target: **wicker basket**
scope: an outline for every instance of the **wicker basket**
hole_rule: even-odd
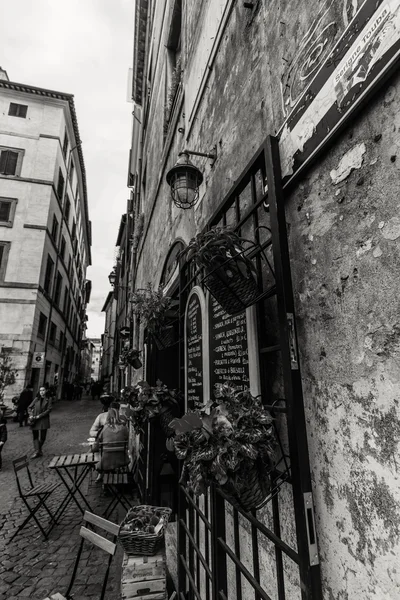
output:
[[[169,347],[174,344],[175,340],[175,333],[173,325],[169,325],[164,328],[160,329],[153,333],[153,335],[156,345],[159,350],[163,350]]]
[[[231,315],[239,314],[247,308],[255,303],[261,292],[256,280],[253,264],[245,254],[241,253],[230,258],[221,264],[219,260],[212,260],[205,266],[206,274],[203,280],[204,283],[212,295],[226,312]]]
[[[271,480],[269,474],[262,473],[258,466],[254,464],[254,467],[246,471],[246,486],[239,495],[229,486],[221,486],[221,488],[225,494],[229,497],[229,500],[233,506],[237,506],[248,512],[262,507],[269,495],[271,490]]]
[[[161,427],[164,433],[167,438],[173,436],[175,432],[173,428],[169,427],[169,423],[175,418],[174,411],[169,407],[167,407],[164,411],[159,414],[159,419]]]
[[[118,538],[127,555],[133,555],[151,556],[157,553],[163,547],[165,532],[171,512],[171,508],[150,506],[144,505],[139,505],[130,509],[121,524],[121,529]],[[141,513],[144,509],[148,509],[154,514],[157,510],[164,519],[164,525],[158,533],[150,533],[142,531],[123,531],[122,528],[131,518]]]

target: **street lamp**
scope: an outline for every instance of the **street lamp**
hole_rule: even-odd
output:
[[[191,155],[203,156],[211,159],[213,164],[217,157],[217,149],[215,145],[210,153],[205,153],[194,151],[185,150],[179,154],[178,162],[170,169],[166,175],[166,180],[171,189],[171,197],[176,206],[184,209],[188,209],[195,205],[199,198],[199,188],[203,180],[203,175],[199,169],[190,161],[189,156]]]
[[[108,277],[110,284],[113,288],[115,285],[117,276],[114,268],[110,273]]]

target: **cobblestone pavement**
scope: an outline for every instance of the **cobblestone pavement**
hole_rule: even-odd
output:
[[[79,532],[82,516],[75,503],[71,502],[60,521],[52,531],[46,542],[33,520],[7,546],[7,541],[28,513],[19,496],[11,461],[25,454],[32,454],[32,435],[28,427],[19,428],[18,424],[9,421],[7,426],[9,437],[3,452],[3,468],[0,474],[0,600],[21,600],[28,598],[35,600],[43,600],[54,592],[66,593],[80,539]],[[51,416],[51,427],[43,449],[44,457],[31,461],[30,467],[34,483],[60,481],[55,471],[47,467],[53,455],[84,452],[88,448],[87,439],[90,426],[100,410],[100,403],[85,397],[80,401],[61,401],[54,406]],[[75,600],[84,600],[99,598],[106,561],[105,554],[87,544],[84,549],[73,591]],[[90,475],[83,490],[95,512],[101,515],[110,500]],[[110,574],[106,596],[106,600],[120,600],[120,572],[123,552],[119,547]],[[49,507],[55,509],[67,492],[61,484],[49,501]],[[117,523],[121,521],[124,515],[123,509],[119,508],[108,518]],[[39,511],[41,523],[48,525],[47,514]]]

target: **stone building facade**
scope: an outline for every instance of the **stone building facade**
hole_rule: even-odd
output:
[[[112,391],[113,389],[113,383],[115,376],[115,372],[116,360],[114,350],[114,343],[116,331],[116,301],[114,297],[114,293],[110,291],[103,306],[102,310],[105,314],[105,326],[104,333],[102,336],[102,353],[101,374],[101,378],[105,385],[108,385]]]
[[[0,81],[0,147],[1,151],[0,196],[1,217],[0,222],[0,344],[11,351],[12,362],[17,372],[15,385],[6,390],[9,397],[19,393],[28,382],[32,382],[35,390],[46,381],[50,384],[73,380],[79,371],[81,337],[84,325],[86,305],[89,301],[90,285],[86,278],[86,270],[91,261],[90,247],[91,241],[85,170],[74,104],[72,95],[12,82],[5,75]],[[33,368],[33,356],[39,360],[40,368]]]
[[[131,270],[135,289],[163,284],[168,294],[179,298],[183,265],[173,258],[176,244],[186,245],[195,234],[214,224],[240,226],[242,233],[258,239],[260,226],[272,230],[273,263],[278,274],[282,265],[290,265],[291,279],[274,306],[264,298],[246,314],[252,389],[260,390],[266,403],[275,405],[285,396],[284,409],[273,414],[292,465],[291,476],[268,505],[251,517],[236,513],[225,499],[223,505],[212,497],[193,506],[187,497],[181,497],[181,520],[190,515],[191,540],[180,524],[176,583],[184,593],[196,586],[198,597],[252,598],[256,590],[265,599],[396,599],[400,593],[398,566],[400,509],[399,474],[400,413],[398,262],[400,227],[398,213],[400,80],[397,67],[400,2],[301,1],[294,9],[290,3],[176,0],[136,0],[133,101],[141,107],[141,141],[136,164],[129,167],[134,180],[134,230],[140,237]],[[186,211],[173,204],[166,176],[183,149],[217,155],[215,159],[191,156],[203,175],[197,205]],[[184,344],[151,358],[151,341],[142,330],[136,332],[146,353],[145,375],[185,384]],[[292,372],[285,376],[285,354],[275,339],[279,330],[288,342]],[[281,299],[292,302],[291,311],[281,307]],[[206,336],[214,334],[205,323]],[[243,220],[251,212],[253,223]],[[154,460],[148,470],[160,465]]]

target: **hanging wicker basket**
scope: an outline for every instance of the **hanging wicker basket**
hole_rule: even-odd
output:
[[[263,472],[256,462],[251,468],[247,469],[245,474],[240,478],[245,479],[246,485],[242,487],[240,494],[237,493],[235,485],[220,486],[222,490],[232,505],[241,508],[247,512],[258,509],[265,505],[269,498],[271,491],[271,480],[270,473]]]
[[[256,302],[261,293],[256,277],[256,272],[253,264],[248,256],[253,248],[253,244],[250,247],[236,253],[232,256],[227,254],[225,261],[221,255],[211,256],[209,260],[205,261],[203,257],[202,265],[205,269],[205,275],[203,282],[213,296],[227,313],[231,315],[240,314],[247,308]]]
[[[173,408],[167,406],[163,411],[159,413],[159,421],[162,429],[166,437],[168,438],[174,435],[175,430],[169,426],[171,422],[175,417]]]
[[[175,343],[175,333],[173,325],[169,325],[161,329],[157,329],[157,331],[153,332],[153,336],[157,347],[159,350],[163,350],[171,346]]]
[[[134,358],[136,359],[132,359],[128,360],[129,364],[135,369],[140,369],[142,366],[142,361],[138,358]]]

